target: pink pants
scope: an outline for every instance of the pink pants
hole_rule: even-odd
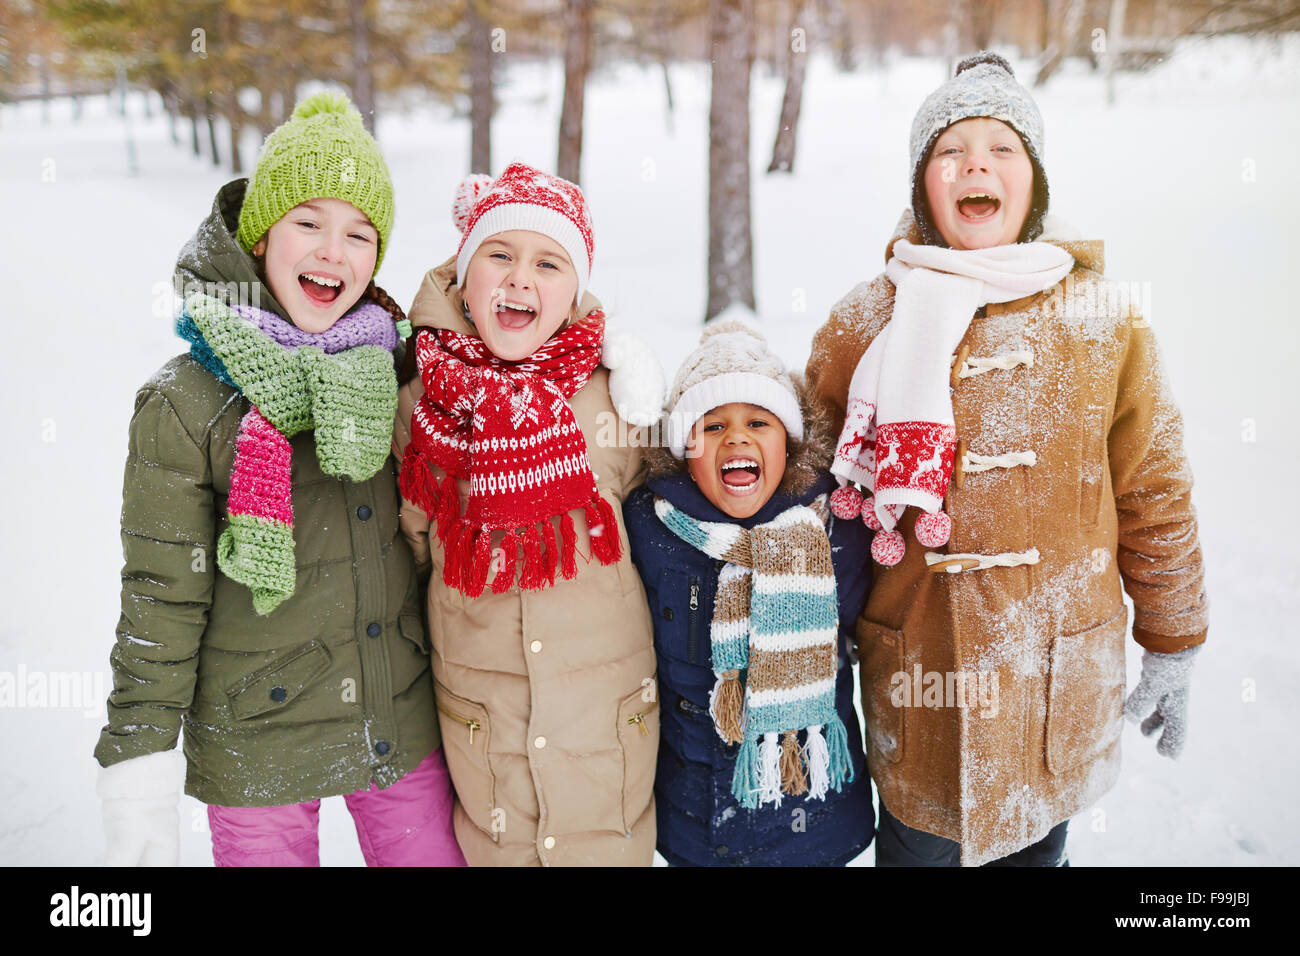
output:
[[[388,789],[381,790],[372,782],[369,788],[344,796],[356,827],[367,866],[466,866],[466,862],[456,840],[452,826],[453,793],[447,766],[440,747]],[[320,799],[293,805],[243,808],[208,805],[215,866],[319,866],[318,826]]]

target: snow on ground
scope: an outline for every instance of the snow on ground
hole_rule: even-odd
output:
[[[1288,39],[1189,43],[1152,75],[1119,77],[1117,106],[1107,107],[1100,78],[1074,63],[1036,95],[1045,118],[1053,211],[1091,237],[1105,239],[1110,277],[1149,285],[1153,320],[1186,421],[1212,604],[1211,640],[1195,670],[1189,748],[1177,763],[1161,758],[1132,726],[1125,730],[1123,771],[1118,785],[1071,826],[1069,850],[1074,865],[1300,864],[1295,726],[1300,723],[1300,675],[1294,643],[1299,573],[1286,551],[1300,527],[1285,492],[1300,436],[1291,400],[1300,336],[1286,278],[1295,259],[1300,192],[1293,188],[1293,153],[1300,142],[1300,43]],[[0,674],[84,673],[71,707],[8,701],[0,712],[0,864],[93,864],[103,857],[91,751],[101,726],[118,599],[120,478],[134,390],[181,346],[171,333],[166,290],[173,261],[227,176],[169,141],[165,120],[129,103],[141,173],[128,177],[123,122],[102,98],[73,123],[69,103],[54,103],[48,126],[35,103],[0,108],[0,182],[5,226],[0,242],[10,317],[0,363],[7,408],[0,432],[6,455],[0,489],[10,514],[0,567],[6,609],[0,624]],[[815,58],[807,78],[795,175],[764,176],[782,90],[779,79],[756,70],[753,109],[755,273],[759,315],[772,342],[794,368],[803,367],[813,333],[839,296],[883,267],[883,245],[907,199],[907,134],[914,109],[946,73],[936,60],[893,59],[887,68],[842,75]],[[593,287],[616,324],[645,333],[670,373],[695,342],[705,303],[708,73],[698,65],[672,69],[676,114],[668,131],[660,72],[618,65],[592,78],[586,117],[584,183],[597,225]],[[380,119],[379,136],[396,181],[398,218],[380,283],[408,304],[423,273],[455,251],[449,204],[468,155],[468,123],[432,106]],[[513,157],[552,169],[562,78],[557,65],[517,64],[507,71],[493,130],[497,172]],[[361,856],[341,799],[323,803],[322,862],[355,865]],[[211,861],[202,805],[186,796],[182,806],[182,863],[203,866]],[[1130,686],[1141,656],[1130,644]]]

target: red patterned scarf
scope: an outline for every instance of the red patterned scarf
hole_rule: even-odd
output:
[[[490,587],[495,594],[513,586],[520,551],[524,560],[519,585],[534,591],[554,584],[557,567],[565,579],[576,576],[576,535],[570,510],[584,508],[593,556],[606,566],[620,560],[622,551],[612,506],[599,495],[588,459],[586,441],[568,401],[588,380],[599,363],[604,331],[604,314],[597,311],[548,340],[539,350],[520,362],[506,362],[493,355],[479,338],[449,330],[420,329],[416,338],[417,366],[424,390],[411,418],[411,440],[403,460],[400,479],[401,493],[437,522],[437,534],[445,553],[443,582],[474,598],[483,593],[492,564],[492,531],[504,531],[501,562]],[[460,515],[456,478],[468,479],[471,491],[465,513]],[[561,517],[561,540],[557,549],[552,517]],[[430,466],[437,465],[447,474],[439,487]]]

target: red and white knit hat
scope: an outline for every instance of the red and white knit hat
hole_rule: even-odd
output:
[[[508,230],[528,230],[546,235],[561,245],[573,264],[578,277],[577,298],[580,302],[589,280],[594,248],[592,224],[583,193],[576,184],[542,172],[522,163],[514,162],[494,181],[482,174],[473,175],[460,182],[453,205],[453,219],[463,236],[457,255],[457,284],[463,286],[469,262],[481,243],[492,236]]]

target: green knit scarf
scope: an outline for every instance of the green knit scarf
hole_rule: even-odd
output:
[[[371,478],[389,456],[398,396],[392,353],[398,335],[391,318],[378,306],[369,304],[346,315],[328,331],[313,337],[265,310],[238,307],[239,312],[214,297],[194,293],[186,298],[177,331],[192,342],[192,353],[222,379],[232,382],[254,406],[241,422],[228,504],[229,525],[217,543],[218,566],[230,577],[250,587],[256,613],[268,614],[293,593],[296,577],[291,500],[291,452],[287,439],[313,429],[320,468],[327,475],[359,481]]]

